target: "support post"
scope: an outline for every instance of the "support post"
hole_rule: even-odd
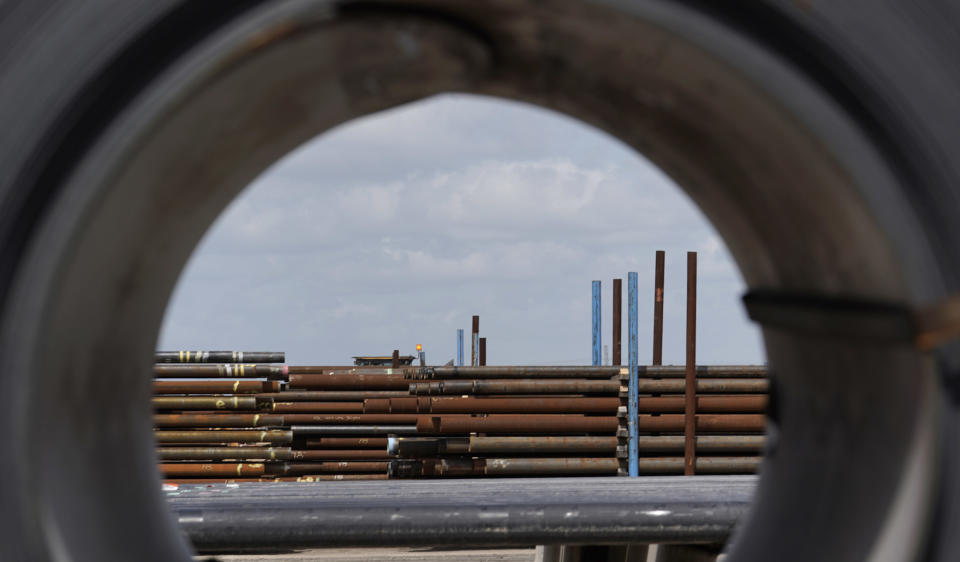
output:
[[[684,475],[693,475],[695,471],[696,385],[696,298],[697,276],[697,252],[687,252],[687,299],[686,322],[686,359],[685,382],[685,427],[684,432],[685,440]]]
[[[457,366],[463,366],[464,354],[464,343],[463,339],[464,331],[463,328],[457,329]]]
[[[399,350],[395,349],[392,354],[392,360],[391,364],[393,369],[398,369],[400,365],[399,358]]]
[[[628,277],[628,330],[629,344],[628,421],[628,429],[629,437],[628,448],[629,462],[628,466],[629,476],[634,477],[639,476],[638,423],[638,336],[638,277],[636,272],[629,272]]]
[[[602,344],[601,321],[601,282],[595,279],[592,283],[592,366],[600,366],[602,362]]]
[[[486,342],[487,338],[483,337],[479,339],[479,366],[486,366]]]
[[[612,359],[612,365],[617,366],[621,365],[621,336],[622,320],[621,316],[622,312],[622,279],[613,279],[612,306],[612,344],[613,348]]]
[[[653,338],[653,352],[652,365],[662,365],[663,318],[664,276],[664,271],[665,251],[656,251],[655,280],[654,311]]]
[[[475,314],[472,318],[471,361],[471,366],[478,366],[479,328],[479,316]]]

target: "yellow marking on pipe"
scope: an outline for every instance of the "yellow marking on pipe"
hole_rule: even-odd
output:
[[[224,401],[222,400],[217,400],[215,403],[215,405],[217,409],[223,409],[225,406],[226,405]]]
[[[240,381],[238,380],[234,383],[233,387],[233,391],[234,393],[238,391]]]
[[[242,463],[241,463],[237,465],[237,475],[240,476],[242,475]]]
[[[267,432],[265,431],[261,431],[260,438],[261,442],[264,442],[266,437]]]
[[[240,371],[240,376],[243,377],[245,373],[245,366],[241,364],[239,367]]]
[[[186,362],[190,362],[190,351],[186,351]]]
[[[271,460],[276,460],[276,453],[274,449],[270,449],[270,456]]]
[[[255,414],[254,417],[253,424],[255,427],[258,423],[259,418],[260,416],[259,414]]]
[[[238,408],[238,397],[234,396],[233,398],[233,402],[234,408]]]
[[[179,362],[183,363],[183,352],[181,349],[179,352]]]

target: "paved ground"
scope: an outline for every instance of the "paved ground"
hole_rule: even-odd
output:
[[[535,557],[534,548],[505,549],[482,549],[458,550],[427,547],[429,548],[359,548],[315,549],[300,550],[282,553],[204,555],[195,557],[197,561],[216,560],[222,562],[285,562],[326,561],[364,562],[439,561],[455,560],[459,562],[533,562]]]

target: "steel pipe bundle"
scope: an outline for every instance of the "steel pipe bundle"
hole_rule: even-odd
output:
[[[290,366],[259,363],[263,357],[242,355],[258,363],[212,363],[216,355],[191,353],[189,364],[177,364],[179,356],[155,367],[153,408],[161,470],[169,483],[308,481],[397,478],[496,477],[624,474],[626,451],[623,440],[629,381],[622,366],[559,367],[523,366],[411,367]],[[696,369],[697,404],[696,468],[705,473],[754,472],[762,449],[767,385],[764,367],[738,366],[725,367],[701,366]],[[682,367],[641,366],[635,401],[640,474],[683,473],[684,411]]]
[[[282,363],[286,361],[284,352],[259,352],[227,351],[160,351],[155,353],[155,363]]]

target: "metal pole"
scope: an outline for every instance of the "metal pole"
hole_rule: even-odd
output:
[[[457,329],[457,366],[463,366],[464,354],[464,346],[463,337],[464,333],[463,329]]]
[[[486,366],[486,343],[487,337],[479,338],[479,366]]]
[[[664,268],[665,251],[656,251],[655,280],[654,318],[653,335],[653,354],[652,365],[662,365],[663,317]]]
[[[684,475],[693,475],[695,471],[696,391],[696,296],[697,274],[697,252],[687,252],[687,299],[686,332],[686,362],[685,385],[685,425],[684,430],[685,442]]]
[[[612,365],[616,366],[621,365],[621,336],[622,320],[621,316],[622,308],[622,279],[613,279],[612,308],[612,338],[613,354]]]
[[[393,350],[392,359],[392,368],[394,369],[398,369],[400,365],[399,358],[399,350],[394,349],[396,350]]]
[[[628,450],[629,459],[628,470],[631,477],[639,476],[638,460],[639,462],[637,416],[638,386],[639,382],[638,377],[639,368],[638,363],[638,277],[636,272],[629,272],[628,277],[628,311],[629,363],[628,410],[628,431],[629,435]]]
[[[479,329],[479,316],[475,314],[472,318],[472,330],[471,353],[471,366],[478,366]]]
[[[597,366],[601,365],[602,357],[601,308],[601,282],[595,279],[592,283],[592,365]]]

